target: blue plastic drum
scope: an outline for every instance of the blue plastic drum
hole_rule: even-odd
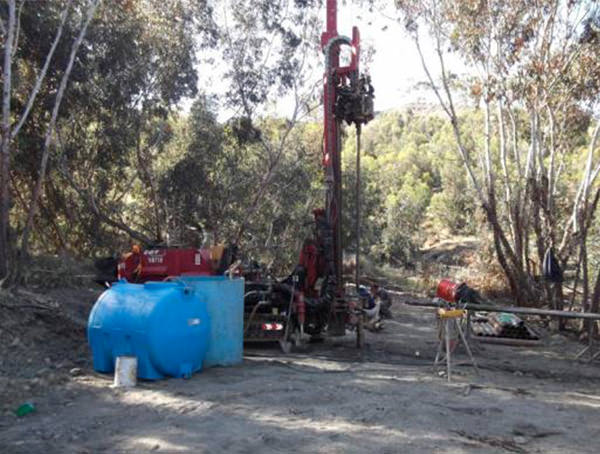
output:
[[[211,323],[207,308],[206,299],[201,297],[193,287],[181,282],[150,282],[143,284],[132,284],[122,281],[115,284],[101,295],[92,309],[88,323],[88,340],[92,350],[95,371],[113,373],[117,356],[134,356],[138,358],[138,377],[144,379],[160,379],[166,376],[179,377],[189,377],[193,373],[201,370],[208,350],[211,328]]]

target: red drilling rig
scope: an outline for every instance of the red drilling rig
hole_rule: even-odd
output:
[[[325,215],[323,220],[327,227],[320,229],[316,240],[321,243],[325,262],[324,275],[329,277],[335,290],[331,308],[328,330],[331,335],[344,335],[348,311],[342,272],[342,191],[341,158],[341,129],[343,120],[357,127],[357,175],[356,206],[360,207],[360,135],[361,125],[371,120],[374,114],[373,105],[374,91],[368,76],[361,75],[359,71],[360,49],[360,35],[357,27],[352,27],[352,39],[338,34],[337,27],[337,0],[327,0],[326,30],[321,37],[321,45],[325,58],[324,88],[323,94],[324,116],[324,136],[323,163],[325,170],[326,198],[324,211],[315,215],[315,221],[319,224],[318,216]],[[340,66],[340,54],[343,46],[349,46],[351,54],[349,66]],[[356,283],[358,287],[359,263],[358,257],[359,245],[359,225],[360,213],[357,207],[356,220],[357,250],[356,269]]]
[[[353,26],[351,39],[337,33],[337,0],[327,0],[326,31],[321,34],[321,45],[325,60],[325,71],[323,79],[324,141],[322,161],[325,175],[325,207],[314,210],[314,237],[306,240],[300,253],[299,263],[290,276],[280,281],[262,276],[259,270],[232,266],[236,261],[236,247],[224,248],[220,246],[208,249],[154,248],[142,251],[138,248],[123,256],[118,266],[119,277],[136,282],[160,280],[179,275],[202,275],[234,273],[245,276],[245,341],[279,341],[286,351],[292,341],[297,344],[307,335],[318,338],[325,332],[333,336],[344,335],[348,324],[357,326],[357,340],[360,345],[360,321],[357,295],[350,298],[346,295],[342,272],[342,222],[341,130],[344,122],[357,128],[356,234],[357,238],[356,281],[358,285],[359,263],[358,257],[360,206],[360,127],[372,119],[374,91],[368,76],[359,73],[360,39],[358,28]],[[340,66],[340,54],[345,47],[350,53],[348,66]]]

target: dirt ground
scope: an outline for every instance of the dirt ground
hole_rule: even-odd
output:
[[[459,351],[457,359],[465,364],[458,365],[451,384],[431,368],[437,344],[433,310],[403,304],[411,295],[395,294],[394,317],[379,334],[368,333],[364,350],[355,350],[353,334],[312,345],[304,352],[285,355],[277,348],[253,347],[246,349],[244,363],[236,367],[207,369],[188,380],[173,379],[141,383],[134,390],[112,389],[112,377],[94,373],[84,335],[85,318],[98,292],[91,290],[63,290],[48,293],[57,310],[0,308],[0,453],[103,453],[188,452],[267,453],[271,452],[332,453],[597,453],[600,436],[600,362],[589,366],[572,359],[581,346],[571,336],[543,332],[543,342],[539,347],[480,346],[475,354],[481,370],[478,376]],[[38,411],[18,419],[12,411],[23,401],[34,401]]]

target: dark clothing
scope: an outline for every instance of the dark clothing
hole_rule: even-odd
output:
[[[549,282],[559,283],[563,281],[562,271],[558,262],[555,256],[552,248],[548,248],[546,252],[544,257],[543,268],[543,274],[546,280],[551,281]]]
[[[390,319],[393,318],[391,311],[392,300],[388,293],[383,289],[379,289],[376,293],[376,297],[380,300],[381,304],[380,305],[380,314],[382,318],[386,318]]]

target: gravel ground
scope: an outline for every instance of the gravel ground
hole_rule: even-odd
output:
[[[396,295],[393,318],[379,334],[368,333],[364,350],[355,350],[353,334],[309,346],[306,352],[285,355],[276,348],[247,348],[244,363],[236,367],[208,369],[188,380],[173,379],[141,383],[134,390],[112,389],[112,377],[95,373],[91,367],[81,322],[95,297],[93,290],[69,294],[65,289],[51,296],[69,316],[61,318],[13,309],[3,309],[0,339],[2,347],[1,380],[0,453],[102,453],[187,452],[268,453],[272,452],[335,453],[596,453],[600,432],[600,364],[588,365],[571,359],[581,346],[568,336],[543,334],[541,346],[533,348],[494,346],[477,347],[475,355],[481,369],[479,376],[458,351],[456,373],[451,384],[433,370],[431,365],[437,344],[433,310],[404,305],[402,301],[412,295]],[[17,419],[11,411],[24,400],[35,401],[37,412]],[[24,329],[17,322],[27,319]]]

